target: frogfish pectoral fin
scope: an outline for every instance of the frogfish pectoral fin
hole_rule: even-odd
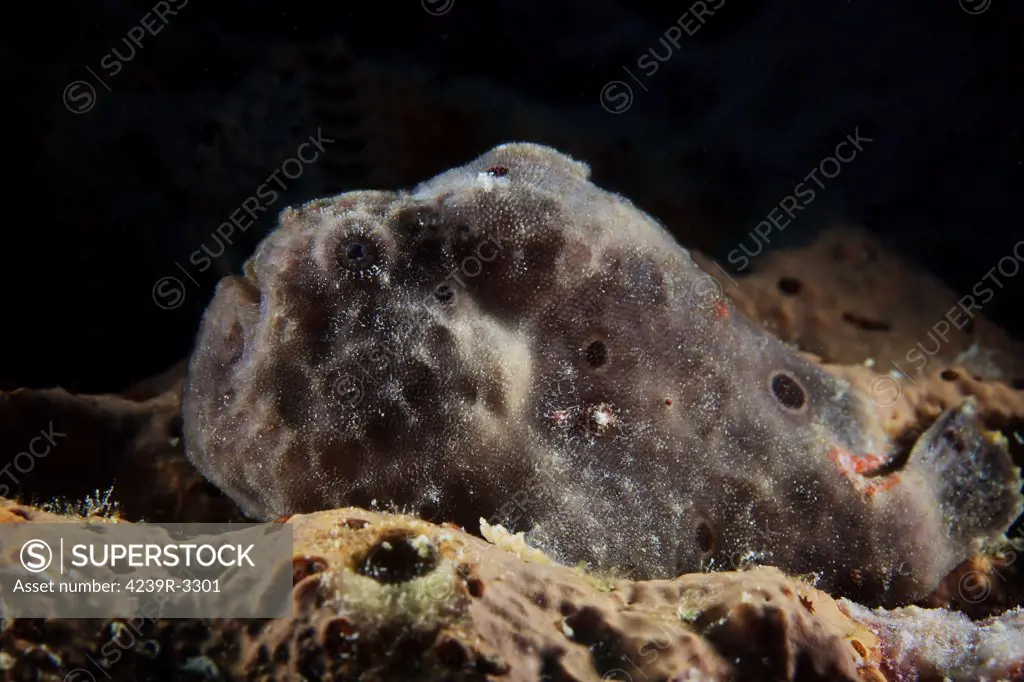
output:
[[[982,545],[1001,536],[1024,510],[1024,501],[1021,496],[1021,473],[1009,456],[1007,440],[1001,434],[985,430],[979,422],[975,400],[969,398],[959,405],[944,412],[919,438],[912,449],[903,470],[921,477],[932,490],[945,524],[948,541],[967,554],[977,552]]]

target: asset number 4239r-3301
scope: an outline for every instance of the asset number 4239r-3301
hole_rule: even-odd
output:
[[[216,593],[220,592],[218,580],[198,579],[175,579],[171,578],[147,579],[140,578],[128,580],[125,589],[130,592],[144,593],[165,592],[169,593],[176,592],[187,593],[191,592]]]

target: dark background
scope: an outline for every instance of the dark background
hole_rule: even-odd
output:
[[[1022,238],[1024,167],[1021,34],[1024,4],[1011,0],[803,1],[728,1],[648,77],[636,62],[650,48],[667,55],[660,38],[693,4],[627,0],[472,2],[248,2],[191,0],[112,76],[100,63],[114,49],[130,54],[122,39],[155,4],[106,1],[4,6],[0,55],[7,136],[3,184],[8,212],[0,245],[3,306],[0,388],[61,386],[81,392],[114,391],[165,368],[189,353],[200,316],[219,276],[237,271],[283,206],[350,189],[407,187],[508,140],[549,143],[591,164],[596,183],[621,192],[663,221],[683,243],[724,261],[753,227],[850,132],[874,139],[782,234],[773,233],[771,246],[806,243],[830,223],[864,225],[909,259],[965,294]],[[318,129],[336,141],[294,181],[270,211],[202,274],[187,259],[204,244],[216,248],[210,234]],[[986,314],[1021,339],[1023,271],[983,309]],[[613,79],[631,84],[634,97],[626,111],[612,114],[602,106],[601,90]],[[167,311],[154,302],[154,284],[173,275],[183,284],[181,305]],[[91,107],[63,100],[66,87],[81,79],[96,91]]]

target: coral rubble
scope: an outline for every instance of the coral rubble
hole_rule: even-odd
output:
[[[912,680],[1021,680],[1024,669],[1024,622],[1020,610],[976,624],[960,614],[910,607],[893,611],[871,610],[832,597],[804,581],[765,566],[737,572],[686,575],[674,580],[634,581],[598,577],[546,561],[529,561],[448,525],[439,526],[410,517],[350,508],[289,517],[295,528],[293,571],[294,618],[246,622],[230,620],[6,620],[0,633],[0,663],[10,679],[59,679],[306,680],[531,682],[800,680],[857,681]],[[55,516],[9,502],[0,507],[0,522],[52,522]]]

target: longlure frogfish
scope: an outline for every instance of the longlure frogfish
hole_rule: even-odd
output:
[[[867,396],[796,353],[737,311],[662,225],[624,198],[591,184],[587,165],[541,145],[516,143],[500,146],[409,191],[354,191],[285,210],[240,275],[222,279],[201,324],[184,399],[187,453],[200,471],[256,519],[347,505],[377,505],[476,528],[481,517],[503,525],[559,561],[644,579],[759,562],[818,577],[820,587],[870,603],[897,605],[923,597],[961,561],[1002,536],[1022,509],[1021,480],[1001,440],[979,428],[971,401],[948,411],[903,454],[884,436]]]

